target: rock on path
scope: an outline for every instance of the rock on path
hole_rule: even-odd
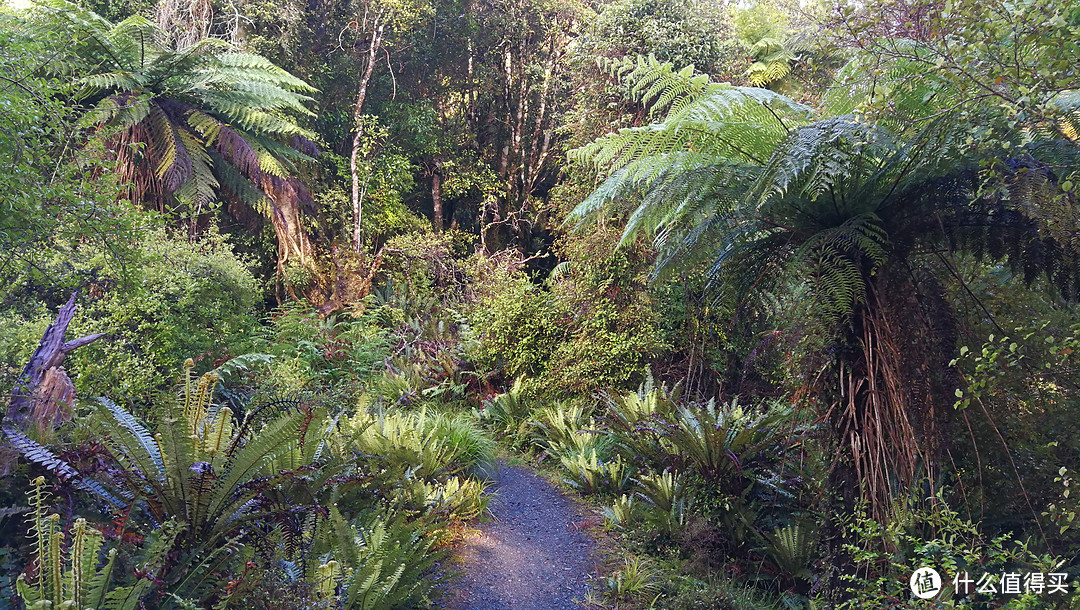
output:
[[[588,589],[587,580],[595,570],[594,552],[597,543],[578,527],[586,518],[576,506],[564,497],[551,484],[524,467],[510,466],[501,463],[489,508],[495,521],[480,525],[480,534],[466,540],[457,552],[464,576],[449,587],[446,598],[447,607],[456,610],[581,610],[574,600],[581,600]]]

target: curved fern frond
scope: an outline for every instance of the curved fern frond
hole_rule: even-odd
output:
[[[591,164],[597,171],[614,172],[635,161],[679,151],[696,151],[738,163],[762,163],[768,158],[776,144],[792,130],[806,123],[811,113],[810,108],[768,90],[715,84],[693,101],[674,111],[661,123],[634,128],[625,128],[567,153],[572,162]]]
[[[105,398],[99,398],[98,414],[116,424],[109,439],[119,451],[126,458],[145,475],[164,481],[166,477],[165,467],[160,448],[150,431],[139,422],[135,417],[122,407]]]
[[[97,482],[83,476],[72,466],[52,453],[46,448],[29,438],[19,431],[8,426],[1,426],[0,430],[12,448],[28,460],[37,464],[47,470],[61,481],[91,494],[115,507],[123,506],[123,502]]]
[[[679,108],[694,101],[697,97],[706,92],[709,86],[709,77],[705,74],[696,74],[692,65],[677,71],[671,63],[659,62],[653,54],[646,56],[626,57],[618,59],[598,58],[598,67],[615,77],[628,86],[630,98],[644,104],[649,110],[651,116],[655,116],[666,110]]]
[[[218,483],[216,491],[209,505],[209,514],[219,514],[224,512],[224,506],[236,504],[235,492],[238,487],[256,475],[263,463],[273,458],[276,453],[286,449],[299,430],[304,416],[300,413],[289,413],[280,417],[258,433],[239,449],[230,463],[228,474]]]

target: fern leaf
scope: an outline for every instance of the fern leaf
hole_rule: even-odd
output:
[[[209,506],[209,514],[217,515],[225,512],[225,507],[236,503],[233,494],[238,487],[256,475],[263,462],[270,460],[277,452],[287,449],[291,440],[295,438],[298,432],[303,418],[303,414],[289,413],[280,417],[261,431],[236,452],[234,460],[230,464],[228,474],[223,477]]]
[[[145,475],[158,477],[160,481],[165,479],[165,467],[159,447],[153,436],[136,418],[123,408],[105,398],[99,398],[100,405],[99,412],[116,423],[119,429],[114,433],[122,439],[119,447],[122,453],[130,459]]]
[[[120,507],[125,504],[98,483],[84,477],[72,466],[54,455],[45,448],[15,429],[5,426],[0,429],[13,448],[27,459],[46,469],[61,481],[91,494],[116,507]]]

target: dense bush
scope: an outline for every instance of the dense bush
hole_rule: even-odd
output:
[[[567,243],[564,248],[568,260],[560,264],[544,287],[532,282],[508,256],[477,260],[474,273],[476,296],[469,322],[480,341],[472,356],[480,370],[489,377],[507,380],[524,375],[535,391],[551,396],[585,394],[609,387],[631,387],[640,381],[641,371],[668,348],[656,312],[645,284],[645,250],[614,250],[617,234],[600,230],[591,236]]]
[[[265,379],[265,389],[288,394],[305,393],[309,396],[319,392],[324,399],[348,400],[356,398],[373,376],[379,373],[389,352],[388,330],[378,323],[378,312],[360,307],[321,317],[316,310],[303,301],[288,303],[272,313],[266,326],[259,329],[254,338],[254,350],[272,356]]]
[[[194,240],[158,229],[146,232],[131,258],[118,261],[99,251],[80,251],[80,257],[52,261],[59,283],[73,289],[86,286],[68,334],[72,337],[105,332],[105,338],[72,353],[65,362],[80,396],[109,396],[118,401],[149,404],[155,393],[169,388],[182,361],[191,356],[209,363],[249,350],[251,330],[258,324],[254,308],[260,292],[245,262],[236,256],[227,242],[213,230]],[[7,322],[14,331],[0,340],[3,361],[12,367],[22,367],[55,314],[41,302],[32,313],[6,312]]]

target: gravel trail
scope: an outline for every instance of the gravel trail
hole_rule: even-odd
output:
[[[585,606],[577,604],[588,590],[587,579],[596,573],[596,542],[582,528],[597,519],[585,515],[553,486],[527,468],[500,463],[490,507],[494,522],[479,524],[479,534],[466,539],[456,551],[464,577],[449,585],[445,600],[446,607],[455,610],[579,610]]]

